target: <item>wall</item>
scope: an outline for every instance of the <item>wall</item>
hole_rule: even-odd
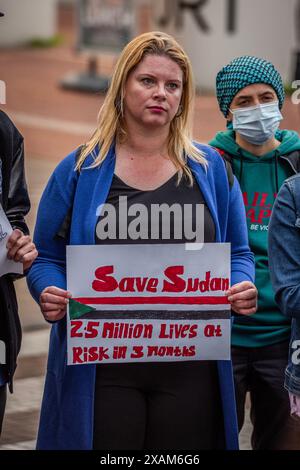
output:
[[[281,72],[285,81],[290,82],[293,76],[293,65],[296,42],[296,25],[295,16],[297,0],[213,0],[191,1],[187,3],[196,5],[194,10],[188,9],[180,10],[178,0],[162,0],[153,2],[153,28],[162,29],[175,35],[185,48],[192,61],[197,85],[202,87],[211,89],[214,85],[215,76],[219,69],[234,57],[246,54],[259,56],[271,60]],[[235,6],[236,16],[234,27],[234,32],[230,33],[228,29],[228,16],[230,4]],[[169,4],[170,9],[167,15],[169,22],[164,26],[158,21]],[[207,32],[197,25],[196,16],[198,14],[201,22],[208,27]],[[177,13],[182,22],[182,28],[175,27]]]
[[[34,37],[47,38],[53,36],[56,32],[56,8],[57,0],[0,0],[0,11],[5,12],[5,17],[0,19],[0,47],[7,46],[15,46],[25,43]]]

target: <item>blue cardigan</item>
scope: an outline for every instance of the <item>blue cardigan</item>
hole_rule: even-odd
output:
[[[44,192],[39,206],[34,238],[39,254],[27,277],[30,292],[37,302],[43,289],[52,285],[66,289],[66,242],[55,237],[73,200],[73,209],[69,243],[75,245],[90,245],[95,243],[96,210],[98,206],[106,201],[113,178],[115,163],[114,145],[112,146],[107,157],[99,168],[84,169],[79,173],[74,171],[76,151],[67,156],[57,167],[51,177]],[[66,322],[65,318],[52,325],[46,380],[42,405],[37,445],[37,449],[92,449],[93,441],[93,414],[96,365],[66,366]],[[206,155],[208,162],[207,171],[202,165],[189,158],[188,163],[203,194],[214,221],[216,229],[216,242],[231,242],[231,280],[233,284],[246,280],[254,281],[254,261],[248,245],[245,211],[239,186],[236,179],[230,191],[224,162],[217,152],[209,146],[197,144]],[[218,369],[227,449],[238,449],[238,435],[231,361],[218,361]],[[91,154],[85,162],[84,167],[88,166],[94,161]]]

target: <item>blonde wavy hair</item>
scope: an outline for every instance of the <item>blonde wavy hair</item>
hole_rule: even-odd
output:
[[[123,143],[127,137],[126,124],[124,117],[124,101],[126,82],[131,71],[142,61],[146,54],[164,55],[176,62],[183,72],[183,88],[181,102],[182,113],[176,115],[170,124],[168,143],[168,153],[179,173],[179,180],[184,173],[192,184],[192,175],[186,161],[187,155],[206,167],[207,162],[202,153],[193,143],[191,137],[191,118],[194,93],[194,88],[191,63],[185,52],[172,36],[162,32],[149,32],[140,35],[132,40],[123,50],[118,60],[112,77],[110,86],[98,116],[98,125],[91,138],[82,148],[76,166],[76,170],[80,171],[83,164],[88,155],[93,154],[94,162],[89,168],[98,167],[105,159],[113,142]],[[94,150],[98,147],[98,153]]]

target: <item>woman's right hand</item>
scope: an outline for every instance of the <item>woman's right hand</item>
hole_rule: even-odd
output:
[[[69,299],[72,295],[68,291],[54,286],[50,286],[43,290],[40,296],[40,307],[43,314],[45,320],[53,322],[57,321],[61,319],[65,316],[67,310],[67,306]]]

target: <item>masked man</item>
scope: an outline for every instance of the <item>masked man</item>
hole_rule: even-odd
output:
[[[250,391],[251,403],[251,419],[253,424],[252,445],[254,449],[300,449],[300,427],[290,418],[289,397],[283,386],[285,368],[287,363],[290,333],[290,321],[280,311],[275,302],[269,274],[267,244],[268,226],[273,204],[279,189],[285,179],[300,170],[300,138],[296,132],[288,130],[279,130],[279,124],[283,117],[280,111],[284,101],[284,90],[281,76],[270,62],[256,57],[244,56],[235,59],[223,68],[217,75],[216,84],[217,97],[220,109],[227,121],[227,131],[219,132],[210,143],[217,148],[223,157],[229,161],[242,189],[247,218],[250,247],[254,253],[256,262],[256,286],[258,290],[258,308],[257,313],[249,317],[237,315],[234,320],[232,336],[232,355],[234,368],[239,429],[243,426],[246,392]]]

